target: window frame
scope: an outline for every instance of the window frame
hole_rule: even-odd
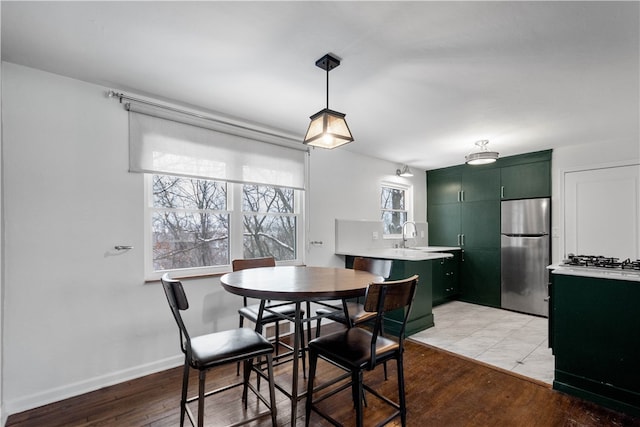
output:
[[[378,204],[380,211],[380,219],[382,222],[382,215],[384,212],[395,211],[406,212],[407,221],[413,221],[413,185],[404,184],[396,182],[382,181],[380,187],[378,194]],[[382,208],[382,194],[383,188],[390,188],[404,191],[405,201],[405,209],[401,210],[390,210]],[[382,239],[395,239],[402,238],[402,233],[390,234],[384,233],[384,221],[383,224],[383,230]]]
[[[175,176],[170,174],[156,173],[144,173],[144,275],[145,281],[158,281],[164,273],[172,273],[176,277],[182,278],[203,276],[220,275],[231,271],[231,260],[243,258],[243,235],[244,229],[243,222],[242,199],[243,183],[219,181],[225,183],[227,187],[227,207],[226,211],[229,216],[229,263],[222,265],[162,270],[156,271],[153,266],[153,235],[152,218],[154,210],[153,203],[153,175],[162,175]],[[294,188],[294,212],[286,215],[296,216],[296,259],[276,262],[277,265],[302,265],[304,261],[304,201],[305,191]],[[268,213],[256,212],[260,215],[268,215]],[[263,186],[271,187],[265,184],[259,184]],[[204,179],[194,177],[192,179]]]

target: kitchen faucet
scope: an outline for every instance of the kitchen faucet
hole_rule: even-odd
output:
[[[401,246],[402,248],[406,248],[407,236],[407,232],[406,234],[408,224],[412,224],[413,226],[413,233],[412,237],[415,237],[417,234],[417,230],[415,222],[411,221],[405,221],[402,226],[402,241]]]

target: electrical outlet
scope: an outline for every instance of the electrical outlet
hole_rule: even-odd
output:
[[[379,233],[376,231],[375,230],[372,234],[372,238],[373,240],[377,240],[379,237]]]

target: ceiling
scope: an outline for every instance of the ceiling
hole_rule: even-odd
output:
[[[270,2],[151,2],[15,2],[1,1],[2,60],[72,77],[116,89],[272,127],[302,140],[312,114],[325,107],[326,72],[315,66],[315,60],[330,52],[342,59],[341,65],[330,73],[330,108],[345,113],[355,141],[341,148],[425,170],[462,163],[478,139],[490,139],[489,147],[504,156],[583,143],[638,142],[640,138],[640,2],[339,2]]]

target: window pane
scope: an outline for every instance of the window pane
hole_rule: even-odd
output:
[[[386,187],[382,187],[381,198],[381,208],[391,210],[405,210],[405,190],[401,189],[392,188]]]
[[[229,218],[228,214],[192,213],[169,211],[155,211],[152,218],[153,234],[153,261],[154,271],[220,265],[229,264],[229,245],[228,230]]]
[[[243,257],[248,258],[271,256],[280,261],[296,259],[296,217],[287,215],[245,215],[243,218],[244,223],[243,250]]]
[[[229,263],[229,215],[226,211],[227,199],[227,184],[208,180],[187,178],[162,175],[153,175],[153,209],[151,214],[153,266],[154,271],[225,265]],[[222,210],[226,212],[214,212]]]
[[[282,213],[294,213],[294,189],[252,185],[243,185],[243,206],[242,208],[244,212],[254,212],[269,213],[273,212]]]
[[[402,234],[402,225],[407,219],[407,211],[382,211],[382,218],[384,230],[383,233],[386,234]]]
[[[207,180],[184,178],[162,175],[153,175],[153,207],[159,207],[181,209],[197,209],[220,210],[226,210],[226,184],[224,183]]]

